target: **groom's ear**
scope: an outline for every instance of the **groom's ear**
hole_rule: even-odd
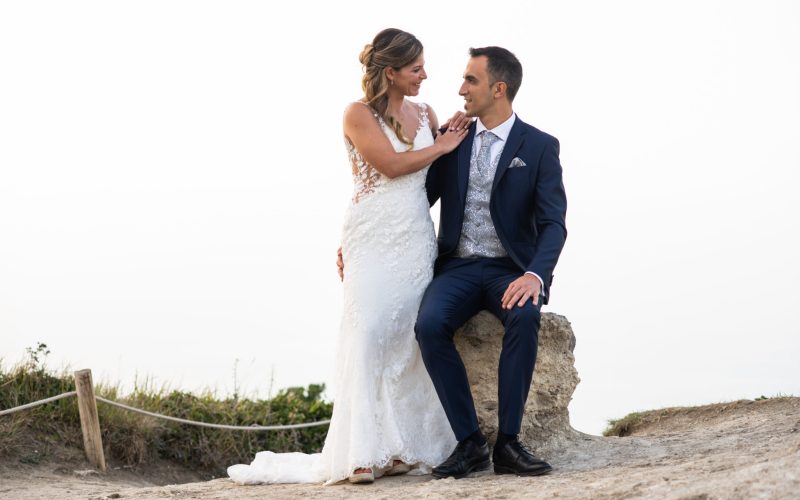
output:
[[[502,81],[495,82],[495,88],[493,93],[495,98],[500,98],[507,97],[507,93],[508,87],[507,83]]]

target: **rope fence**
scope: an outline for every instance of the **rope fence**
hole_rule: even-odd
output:
[[[330,423],[330,419],[306,423],[264,426],[255,424],[248,426],[241,426],[222,424],[218,424],[196,421],[165,415],[144,410],[111,400],[96,395],[95,399],[104,403],[136,413],[152,417],[179,423],[184,424],[217,429],[230,430],[253,431],[267,431],[286,430],[312,427],[326,425]],[[59,395],[0,411],[0,416],[11,414],[69,397],[76,396],[77,391],[70,391]]]
[[[98,401],[136,413],[179,423],[217,429],[251,431],[268,431],[294,429],[311,427],[324,425],[330,423],[330,420],[296,424],[263,426],[259,425],[241,426],[218,424],[194,421],[155,413],[133,407],[98,396],[94,396]]]
[[[91,381],[91,372],[85,369],[75,373],[76,385],[76,391],[66,392],[62,394],[0,411],[0,416],[8,415],[70,397],[77,396],[81,419],[81,425],[84,437],[84,444],[88,458],[100,469],[105,470],[105,461],[102,451],[102,444],[100,440],[99,423],[96,408],[97,401],[129,411],[152,417],[183,424],[216,429],[244,431],[274,431],[306,428],[330,424],[330,420],[325,420],[305,423],[267,426],[259,425],[242,426],[210,423],[190,420],[161,414],[140,409],[95,395]]]
[[[77,395],[76,391],[70,391],[59,395],[44,399],[19,406],[12,408],[0,411],[0,416],[11,414],[21,411],[39,406],[62,399]]]

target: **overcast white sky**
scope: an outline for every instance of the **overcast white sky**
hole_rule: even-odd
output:
[[[425,45],[428,76],[419,97],[445,118],[462,106],[457,93],[469,46],[502,45],[517,53],[526,73],[514,107],[522,119],[558,137],[569,203],[567,239],[547,310],[568,316],[577,335],[576,362],[581,380],[570,408],[574,427],[598,434],[607,420],[635,410],[800,392],[800,240],[800,7],[794,1],[572,2],[406,2],[377,7],[375,2],[251,2],[29,2],[0,4],[0,355],[6,368],[39,340],[51,346],[50,366],[93,369],[96,378],[129,387],[137,376],[179,389],[233,391],[235,366],[240,392],[259,397],[286,386],[331,381],[342,291],[333,266],[343,214],[353,186],[341,135],[341,115],[346,104],[360,96],[359,50],[383,27],[398,27],[416,34]]]

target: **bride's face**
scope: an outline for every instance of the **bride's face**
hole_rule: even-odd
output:
[[[419,54],[421,55],[412,63],[399,69],[392,69],[388,75],[393,84],[390,85],[390,91],[393,89],[400,92],[405,96],[415,96],[419,94],[420,87],[423,80],[427,79],[427,75],[424,68],[425,63],[423,54]]]

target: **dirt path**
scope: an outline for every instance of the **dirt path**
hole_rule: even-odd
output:
[[[382,498],[468,498],[477,497],[506,498],[665,498],[686,499],[725,498],[798,498],[800,494],[800,398],[778,398],[761,401],[743,401],[699,407],[658,410],[644,414],[630,436],[605,438],[577,434],[569,447],[546,457],[554,465],[555,473],[539,478],[523,478],[486,474],[463,480],[431,480],[429,476],[383,478],[368,486],[339,485],[328,487],[316,485],[282,485],[238,486],[226,479],[159,487],[146,487],[144,479],[91,475],[81,476],[40,466],[24,473],[21,468],[0,468],[0,498],[90,498],[161,499],[165,498],[234,499],[279,498],[342,498],[359,497]]]

